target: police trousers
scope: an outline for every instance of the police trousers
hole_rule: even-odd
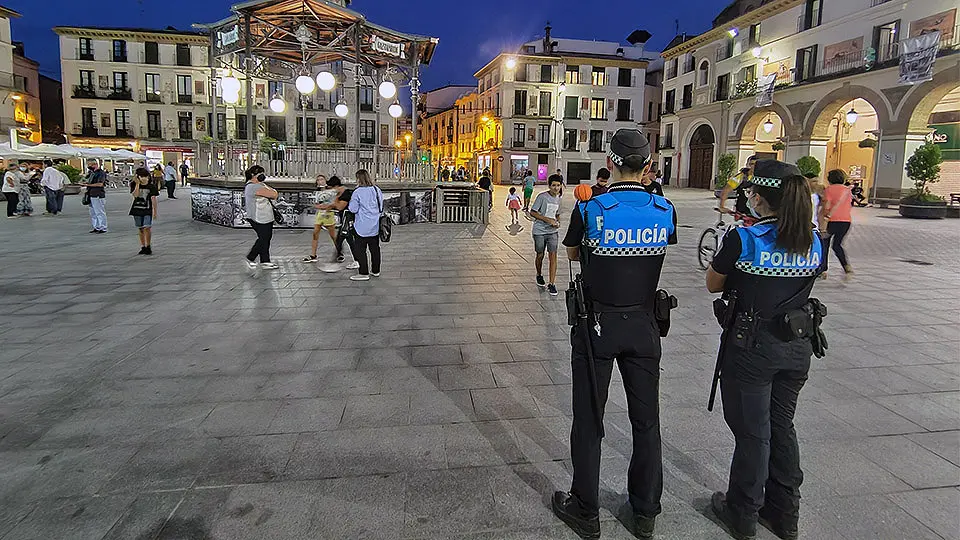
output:
[[[724,417],[735,438],[735,445],[726,497],[729,505],[743,519],[756,521],[759,507],[766,506],[772,514],[795,520],[799,516],[800,488],[803,480],[797,437],[793,422],[799,393],[807,379],[812,351],[810,341],[806,339],[783,342],[765,330],[759,330],[752,348],[742,348],[729,344],[724,353],[720,385]]]
[[[633,448],[628,471],[627,489],[633,510],[645,517],[653,517],[660,513],[663,481],[661,443],[659,420],[659,366],[661,351],[659,331],[652,312],[608,313],[600,314],[601,336],[596,336],[593,320],[582,320],[571,332],[572,356],[573,423],[571,433],[571,454],[573,469],[572,494],[578,498],[585,516],[596,516],[599,509],[599,473],[601,453],[601,438],[594,411],[594,400],[589,369],[586,339],[592,339],[601,412],[606,403],[613,365],[616,358],[625,388],[632,434]]]

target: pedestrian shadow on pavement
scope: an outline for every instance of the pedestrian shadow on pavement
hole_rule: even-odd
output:
[[[524,230],[524,227],[518,223],[510,224],[505,227],[511,236],[515,236],[519,233]]]

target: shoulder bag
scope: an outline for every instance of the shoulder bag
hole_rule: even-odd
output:
[[[88,188],[86,188],[83,193],[81,201],[82,205],[90,205],[90,200],[91,198],[89,194]]]
[[[272,209],[274,222],[278,225],[284,225],[285,221],[283,216],[281,212],[277,209],[272,199],[267,199]]]
[[[383,195],[381,190],[377,188],[378,199],[377,200],[380,214],[379,221],[379,236],[381,241],[385,243],[390,242],[392,234],[392,227],[393,223],[391,218],[384,213],[382,203]]]

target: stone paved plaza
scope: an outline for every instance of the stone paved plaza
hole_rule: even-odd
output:
[[[568,328],[562,299],[540,291],[534,283],[529,222],[521,232],[509,228],[501,190],[490,226],[420,224],[396,228],[381,278],[358,284],[299,262],[310,245],[307,231],[281,231],[274,235],[274,254],[282,269],[255,279],[242,272],[241,256],[253,241],[253,233],[191,222],[188,198],[161,202],[152,258],[140,257],[126,195],[116,191],[107,198],[111,233],[93,236],[79,197],[68,197],[65,216],[0,221],[3,260],[0,284],[0,539],[105,539],[576,539],[549,511],[549,494],[569,486],[568,438],[571,419]],[[815,361],[799,404],[797,420],[805,476],[800,536],[806,539],[954,539],[960,537],[960,229],[958,221],[906,221],[893,210],[857,209],[848,249],[857,279],[842,285],[836,272],[814,290],[827,305],[828,357]],[[719,411],[705,411],[719,334],[694,248],[701,229],[711,223],[713,199],[702,191],[667,191],[680,210],[680,244],[669,252],[661,283],[680,299],[670,336],[663,341],[661,395],[665,490],[657,531],[661,539],[728,539],[707,509],[710,493],[724,487],[733,441]],[[626,499],[625,474],[631,446],[623,390],[615,369],[607,411],[602,474],[603,538],[630,538],[615,516]],[[561,265],[560,288],[565,289],[566,265]]]

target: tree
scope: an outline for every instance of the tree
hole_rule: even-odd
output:
[[[811,175],[819,177],[822,171],[821,164],[817,158],[808,155],[800,157],[795,163],[805,177]]]
[[[930,193],[928,185],[938,182],[941,170],[941,164],[943,160],[940,147],[928,139],[922,146],[917,148],[906,164],[906,171],[909,178],[914,181],[914,189],[907,198],[926,202],[943,200],[943,198]]]
[[[726,153],[719,156],[718,161],[718,176],[716,182],[717,188],[720,189],[726,184],[736,171],[737,159],[735,155],[731,153]]]

